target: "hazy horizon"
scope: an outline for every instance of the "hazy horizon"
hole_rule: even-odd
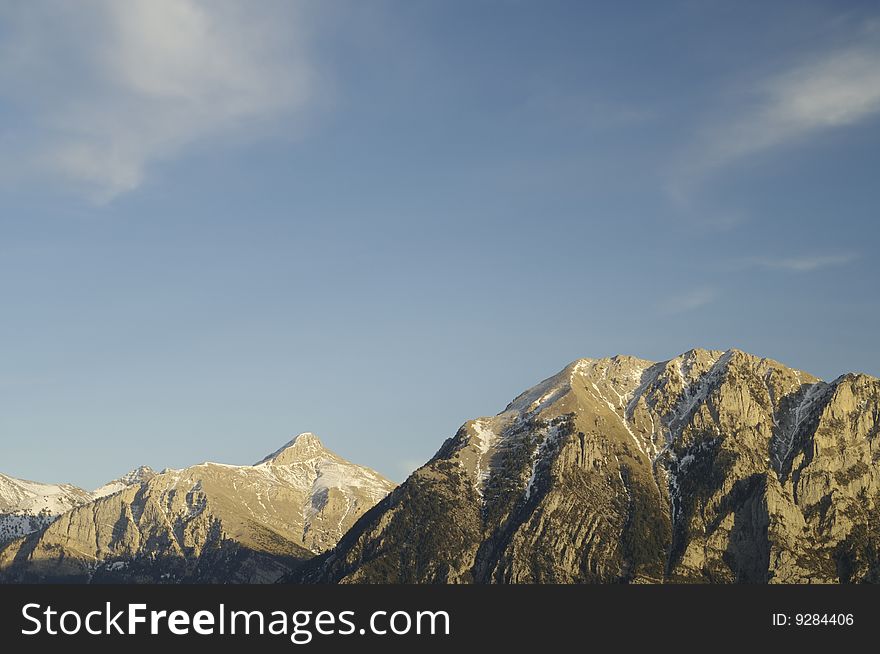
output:
[[[848,371],[880,375],[878,276],[872,245],[878,238],[880,143],[880,8],[865,2],[599,4],[569,1],[331,2],[152,0],[37,1],[0,6],[0,471],[13,477],[94,488],[138,466],[179,468],[205,461],[252,464],[301,432],[312,431],[341,456],[400,481],[469,419],[498,412],[519,393],[579,358],[624,354],[663,361],[692,348],[741,349],[830,380]]]

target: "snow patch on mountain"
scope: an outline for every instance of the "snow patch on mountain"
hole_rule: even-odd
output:
[[[138,485],[152,478],[156,474],[149,466],[140,466],[125,475],[102,486],[95,490],[90,494],[92,499],[97,499],[111,495],[133,485]]]

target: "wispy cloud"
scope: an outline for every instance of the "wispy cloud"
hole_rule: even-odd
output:
[[[2,169],[7,175],[13,167],[26,174],[51,175],[81,188],[98,201],[106,201],[140,186],[151,164],[177,156],[190,145],[227,134],[241,135],[266,121],[301,109],[314,94],[314,72],[303,42],[303,15],[297,4],[271,1],[256,3],[195,0],[86,0],[76,3],[51,1],[15,3],[0,8],[0,93],[14,110],[11,130],[2,135]]]
[[[716,135],[713,143],[714,155],[722,162],[771,147],[788,143],[824,129],[853,125],[880,111],[880,47],[872,43],[834,52],[815,62],[800,66],[766,82],[761,92],[764,99],[759,108],[743,119],[725,127]]]
[[[668,297],[659,304],[658,308],[661,313],[668,315],[678,314],[692,311],[708,305],[717,299],[718,295],[717,290],[710,288],[697,288]]]
[[[844,45],[802,58],[775,72],[755,80],[741,97],[730,99],[730,108],[710,119],[698,133],[696,141],[675,171],[667,190],[680,205],[689,205],[693,193],[707,178],[729,164],[758,153],[799,142],[826,130],[856,125],[880,113],[880,27],[875,23],[865,23]]]
[[[838,254],[821,254],[793,257],[773,258],[769,257],[749,259],[745,262],[747,266],[775,269],[798,273],[810,272],[824,268],[845,265],[855,261],[860,257],[855,253],[842,253]]]

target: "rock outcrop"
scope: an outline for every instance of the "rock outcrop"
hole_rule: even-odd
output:
[[[0,545],[37,531],[49,525],[61,515],[74,508],[94,500],[120,491],[129,486],[138,485],[155,474],[149,467],[142,466],[111,482],[91,492],[70,484],[49,484],[17,479],[0,473]]]
[[[580,360],[523,394],[497,416],[468,421],[427,464],[359,520],[335,549],[305,565],[287,579],[302,582],[470,583],[687,582],[821,583],[878,581],[880,542],[880,380],[860,374],[847,374],[829,383],[772,361],[737,351],[694,350],[660,364],[627,356]]]
[[[326,449],[314,434],[302,434],[278,451],[252,467],[207,463],[184,469],[142,474],[140,483],[111,489],[110,494],[68,511],[43,530],[7,545],[0,553],[0,578],[6,581],[179,582],[272,582],[302,561],[334,545],[355,520],[391,490],[394,484],[371,470],[350,463]]]
[[[48,484],[13,478],[0,473],[0,545],[38,530],[49,524],[61,514],[90,500],[92,495],[83,489],[67,484]]]

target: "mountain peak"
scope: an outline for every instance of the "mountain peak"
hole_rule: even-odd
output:
[[[257,463],[256,465],[271,463],[281,465],[298,462],[306,458],[310,458],[318,454],[326,451],[324,446],[318,436],[311,432],[304,432],[299,434],[283,446]]]
[[[0,504],[0,541],[40,529],[23,553],[21,540],[0,548],[0,581],[36,578],[123,582],[162,581],[225,583],[238,581],[250,583],[271,582],[289,570],[290,566],[332,548],[361,515],[387,495],[396,485],[369,468],[354,464],[325,449],[314,433],[299,434],[257,466],[204,463],[155,475],[143,467],[120,478],[125,481],[150,477],[136,486],[113,482],[81,506],[30,516],[12,515],[4,522]],[[217,534],[223,534],[223,553],[215,550]],[[236,556],[223,556],[231,547],[236,547]]]
[[[880,380],[847,374],[828,384],[776,361],[734,348],[722,350],[695,348],[658,362],[623,356],[577,360],[521,394],[499,414],[468,421],[439,451],[381,503],[361,517],[329,555],[300,567],[290,580],[322,583],[813,583],[877,581],[880,570],[874,555],[880,545],[876,514],[880,501],[876,440],[880,427]]]
[[[132,470],[122,477],[121,476],[120,481],[131,483],[139,482],[155,475],[156,474],[154,470],[148,466],[144,465]]]
[[[318,436],[311,432],[304,432],[297,435],[291,442],[293,444],[307,444],[305,443],[316,444],[317,446],[324,447]]]
[[[139,485],[149,480],[157,474],[148,466],[142,465],[130,471],[121,477],[110,482],[94,490],[91,494],[91,499],[99,499],[111,495],[124,489],[130,486]]]

